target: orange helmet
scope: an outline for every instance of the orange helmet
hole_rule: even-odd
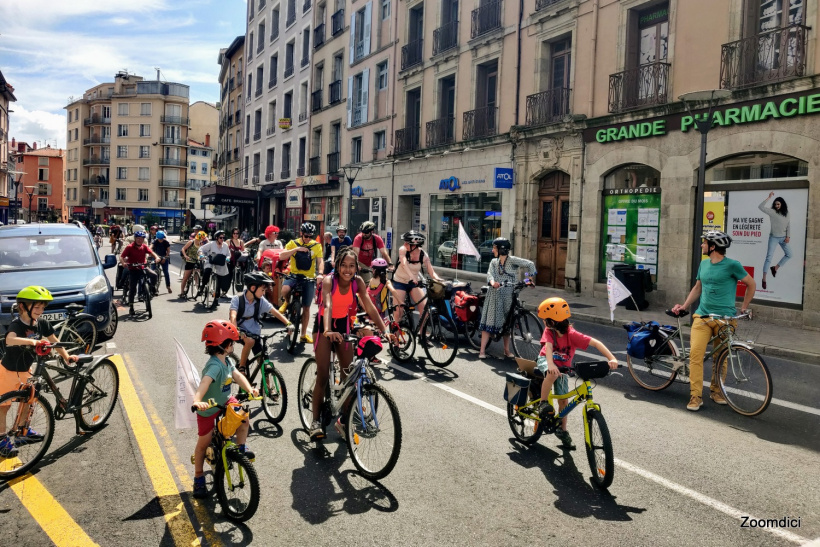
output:
[[[543,319],[551,319],[557,322],[560,322],[570,318],[571,315],[568,303],[563,298],[557,297],[552,297],[544,300],[538,307],[538,316]]]
[[[203,330],[201,340],[205,342],[206,347],[213,347],[220,346],[226,340],[238,341],[240,338],[239,332],[235,326],[227,321],[221,320],[214,320],[207,323]]]

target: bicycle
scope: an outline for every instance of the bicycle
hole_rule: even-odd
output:
[[[610,372],[608,361],[593,361],[576,363],[573,367],[558,366],[559,371],[581,379],[581,383],[572,391],[564,395],[556,395],[550,392],[548,396],[549,407],[546,413],[538,413],[541,402],[540,394],[544,376],[535,366],[535,362],[523,359],[517,359],[519,370],[524,376],[508,374],[506,391],[508,423],[516,439],[527,445],[535,444],[542,434],[557,433],[561,428],[561,421],[580,403],[583,409],[584,437],[589,466],[592,472],[593,483],[601,489],[606,489],[612,484],[614,477],[614,455],[610,434],[600,406],[593,401],[592,391],[596,384],[594,380],[607,376]],[[567,405],[562,411],[555,413],[554,402],[558,400],[569,400]]]
[[[278,423],[282,421],[286,413],[288,396],[284,378],[282,374],[275,366],[270,358],[269,340],[283,333],[287,334],[288,328],[279,329],[268,335],[258,336],[241,329],[240,332],[253,340],[258,340],[262,342],[262,351],[249,359],[243,372],[252,386],[256,387],[256,378],[261,373],[261,383],[262,407],[265,414],[272,423]],[[238,368],[240,359],[234,352],[229,355]],[[250,374],[245,372],[250,370]]]
[[[286,298],[287,303],[286,314],[287,319],[291,322],[294,327],[287,339],[287,349],[288,353],[295,354],[295,349],[299,340],[300,330],[302,322],[302,294],[305,283],[316,283],[315,279],[307,277],[301,274],[287,274],[280,272],[276,272],[275,275],[291,280],[296,280],[297,282],[290,290]]]
[[[101,235],[97,234],[95,234],[94,239],[95,248],[98,250],[101,248],[102,244],[102,239]]]
[[[398,340],[397,345],[390,345],[390,354],[400,362],[406,362],[412,360],[418,340],[429,360],[436,365],[444,367],[450,364],[454,360],[458,350],[458,332],[455,325],[448,315],[439,313],[437,305],[430,301],[426,305],[417,325],[413,316],[413,312],[418,305],[428,299],[427,293],[417,302],[413,301],[408,290],[404,302],[397,306],[392,304],[388,306],[388,316],[390,320],[390,329],[396,336]],[[394,319],[394,313],[399,306],[404,310],[402,317],[397,323]],[[424,289],[427,285],[420,281],[417,286]]]
[[[257,473],[251,462],[244,454],[240,453],[239,448],[232,439],[233,435],[223,435],[222,429],[229,430],[231,426],[227,423],[226,414],[229,405],[220,405],[210,398],[208,408],[220,408],[220,417],[215,423],[211,443],[206,449],[205,460],[213,469],[214,477],[214,487],[225,517],[234,522],[243,522],[249,520],[255,513],[258,507],[260,498],[260,487]],[[249,400],[258,400],[262,397],[249,397],[244,392],[237,395],[238,401]],[[195,458],[193,454],[190,461],[194,464]],[[196,412],[197,408],[192,406],[191,411]],[[242,408],[247,414],[247,407]]]
[[[49,320],[54,331],[59,341],[73,344],[68,354],[88,354],[92,353],[96,344],[98,334],[94,316],[82,312],[85,306],[73,303],[65,306],[66,314],[43,314],[45,319]],[[5,337],[0,337],[0,360],[5,354]],[[12,314],[17,313],[17,304],[12,304]]]
[[[332,344],[331,364],[320,412],[319,419],[325,428],[337,417],[346,411],[345,434],[346,442],[350,456],[357,470],[365,477],[372,480],[382,479],[390,473],[397,462],[401,448],[402,436],[402,426],[397,404],[387,390],[378,384],[369,361],[381,351],[381,345],[370,344],[363,350],[358,344],[361,337],[354,335],[343,335],[344,342],[356,344],[356,356],[347,369],[347,377],[343,377],[336,353],[336,344]],[[313,396],[318,366],[315,358],[309,358],[300,371],[297,397],[300,419],[305,431],[309,432],[313,417]],[[383,447],[388,450],[386,456],[381,455]]]
[[[240,252],[233,270],[232,283],[233,294],[240,294],[244,289],[244,274],[251,272],[251,262],[249,254],[247,250],[245,250]]]
[[[129,270],[129,275],[139,275],[140,277],[135,288],[138,294],[130,295],[132,299],[129,306],[131,316],[135,315],[133,303],[133,300],[139,300],[139,298],[132,298],[139,295],[145,305],[145,312],[150,320],[152,316],[151,300],[153,294],[151,284],[148,279],[148,275],[146,271],[148,267],[145,263],[128,264]],[[124,292],[123,297],[124,299],[129,296]],[[126,285],[130,288],[130,280]]]
[[[192,297],[194,298],[198,298],[202,290],[203,268],[203,260],[198,260],[195,264],[194,268],[191,273],[186,284],[182,289],[181,292],[184,296],[186,300]]]
[[[45,361],[55,347],[69,348],[74,344],[63,342],[54,344],[42,342],[35,350],[37,360],[29,380],[18,389],[0,396],[0,407],[8,405],[7,419],[13,416],[14,422],[7,432],[8,437],[15,447],[12,451],[4,453],[0,450],[0,478],[8,479],[22,475],[34,467],[46,453],[53,439],[55,419],[62,420],[70,414],[75,418],[75,434],[100,430],[111,415],[118,397],[119,377],[116,365],[106,356],[79,355],[77,363],[61,365],[59,360],[50,362]],[[64,397],[57,384],[69,379],[73,380],[68,398]],[[53,410],[50,402],[44,397],[44,393],[53,393],[57,406]],[[37,432],[37,437],[29,437],[29,432]],[[57,375],[53,378],[48,370],[54,371]]]
[[[541,349],[540,343],[544,328],[543,322],[533,313],[525,309],[519,299],[520,292],[531,284],[525,281],[519,282],[501,282],[499,287],[513,287],[513,301],[507,313],[501,332],[490,334],[490,342],[497,342],[505,336],[510,335],[514,356],[532,361],[536,361]],[[468,341],[474,349],[480,349],[482,332],[479,327],[482,310],[488,291],[495,288],[489,286],[482,286],[479,296],[479,307],[476,318],[467,322],[465,332]]]
[[[721,393],[733,411],[746,416],[757,416],[766,410],[771,401],[773,393],[772,377],[764,360],[753,348],[753,341],[739,341],[736,337],[737,320],[751,320],[750,312],[733,316],[707,315],[700,316],[720,324],[718,333],[710,339],[711,351],[706,354],[704,361],[712,357],[717,373],[712,376],[718,380]],[[663,390],[676,381],[688,384],[690,354],[683,336],[681,319],[689,313],[683,310],[678,314],[666,309],[666,314],[677,319],[678,326],[658,326],[659,344],[652,355],[647,355],[641,364],[627,353],[626,361],[631,376],[643,388],[654,391]],[[648,327],[647,323],[624,324],[625,328],[637,325]],[[676,344],[675,339],[679,339],[680,347]]]

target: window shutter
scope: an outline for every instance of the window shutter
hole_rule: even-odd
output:
[[[356,12],[352,10],[351,15],[351,19],[349,33],[350,42],[349,61],[350,65],[354,64],[355,54],[355,34]]]
[[[371,35],[372,1],[367,3],[365,7],[364,28],[363,37],[364,35],[364,55],[368,55],[370,53],[371,43]]]
[[[362,74],[361,107],[361,117],[362,123],[366,123],[368,120],[368,102],[369,80],[369,69],[364,69]]]
[[[349,75],[348,80],[347,107],[347,127],[350,128],[352,121],[352,112],[353,90],[353,77]]]

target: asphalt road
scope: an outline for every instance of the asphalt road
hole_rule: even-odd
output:
[[[581,450],[562,451],[555,436],[546,436],[529,448],[513,440],[503,409],[504,374],[515,370],[515,362],[494,357],[479,362],[476,351],[462,348],[455,362],[441,370],[421,360],[406,365],[377,367],[377,375],[399,404],[403,428],[403,447],[396,469],[378,484],[359,477],[340,438],[332,429],[324,443],[313,445],[301,428],[294,401],[299,370],[310,350],[294,357],[278,349],[273,357],[285,378],[291,399],[282,426],[271,425],[257,408],[250,440],[262,485],[262,507],[246,525],[235,525],[222,518],[215,498],[201,502],[190,497],[195,431],[174,428],[175,338],[200,368],[206,360],[199,337],[206,320],[227,316],[227,301],[214,314],[164,293],[154,301],[154,318],[147,321],[132,320],[122,308],[119,330],[111,345],[97,350],[120,353],[149,428],[140,427],[132,404],[120,401],[106,428],[91,437],[76,438],[70,419],[59,423],[50,453],[24,485],[37,480],[79,529],[99,545],[171,545],[185,542],[187,521],[205,545],[292,544],[489,545],[557,542],[593,545],[790,545],[820,537],[820,490],[817,486],[820,404],[813,395],[820,382],[820,367],[766,358],[773,373],[776,399],[762,416],[747,419],[707,400],[699,413],[687,412],[688,386],[676,385],[658,394],[640,389],[625,370],[602,381],[594,391],[611,431],[617,461],[613,486],[605,493],[590,485],[580,412],[571,414],[569,430]],[[45,518],[56,510],[25,505],[31,493],[0,484],[0,523],[4,545],[64,544],[46,533]],[[578,322],[575,327],[621,352],[626,344],[622,329]],[[743,517],[800,519],[800,528],[742,528]],[[161,453],[146,448],[146,437],[154,439]],[[157,476],[171,476],[174,493]],[[500,345],[489,352],[501,356]]]

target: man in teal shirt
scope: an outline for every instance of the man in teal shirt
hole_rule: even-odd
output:
[[[713,320],[705,319],[700,316],[712,314],[727,316],[736,316],[736,291],[738,280],[748,286],[741,307],[741,313],[746,313],[756,291],[756,284],[752,276],[748,274],[738,261],[725,257],[726,250],[731,244],[731,237],[720,231],[708,231],[703,237],[701,248],[703,254],[709,257],[701,262],[698,270],[697,281],[683,304],[677,304],[671,309],[675,313],[687,309],[700,297],[700,303],[694,314],[690,337],[690,400],[687,406],[687,410],[696,411],[702,406],[703,375],[703,364],[708,343],[711,338],[716,335],[720,325]],[[719,405],[727,404],[716,381],[716,371],[714,365],[710,387],[712,400]]]

